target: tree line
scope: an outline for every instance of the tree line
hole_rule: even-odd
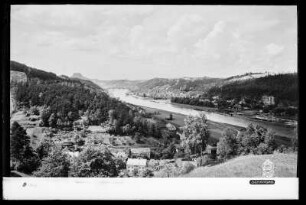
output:
[[[198,98],[181,97],[172,97],[171,100],[172,103],[188,104],[191,105],[200,106],[211,107],[215,107],[215,106],[212,102],[207,100],[207,101],[200,100],[202,99],[198,97]]]
[[[270,75],[263,77],[244,81],[240,82],[238,81],[234,82],[221,86],[216,86],[211,88],[205,95],[210,97],[217,95],[226,100],[230,99],[237,99],[248,98],[252,100],[260,100],[263,95],[270,95],[275,97],[277,103],[281,102],[286,105],[292,105],[297,106],[298,102],[298,77],[296,73],[291,73],[289,74],[284,74]]]

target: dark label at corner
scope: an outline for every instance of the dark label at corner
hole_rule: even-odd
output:
[[[275,180],[250,180],[250,184],[253,185],[271,185],[275,184]]]

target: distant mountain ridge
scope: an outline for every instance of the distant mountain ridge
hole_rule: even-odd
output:
[[[26,65],[15,61],[11,61],[10,64],[11,78],[11,82],[26,81],[23,79],[27,79],[29,81],[37,81],[37,83],[52,82],[72,87],[82,87],[88,89],[92,92],[101,93],[105,93],[106,91],[104,90],[99,86],[87,78],[83,77],[83,79],[79,78],[75,77],[70,77],[62,75],[61,76],[57,76],[56,74],[38,69],[30,67]],[[78,77],[82,77],[82,75],[81,74],[77,75]]]
[[[226,78],[198,77],[167,78],[154,78],[147,80],[128,80],[124,79],[120,80],[107,80],[91,79],[80,73],[74,73],[71,77],[63,76],[57,76],[50,72],[39,71],[33,68],[25,68],[21,69],[19,64],[16,69],[16,62],[11,61],[11,63],[16,71],[24,71],[30,79],[36,75],[41,75],[45,78],[54,80],[75,81],[83,84],[90,89],[100,90],[101,89],[128,89],[137,95],[149,97],[157,99],[169,99],[173,97],[187,97],[189,98],[202,96],[206,94],[222,95],[226,94],[222,89],[218,91],[218,88],[224,88],[223,90],[230,89],[226,93],[230,93],[234,92],[230,88],[239,86],[239,90],[240,88],[239,84],[243,84],[247,88],[254,80],[264,78],[263,80],[257,82],[265,82],[267,77],[272,76],[276,76],[277,74],[266,72],[259,72],[253,73],[251,72]],[[72,83],[65,82],[65,84],[69,85]],[[275,94],[275,92],[271,92],[271,94]]]
[[[93,79],[91,80],[103,88],[108,89],[117,88],[129,89],[135,94],[141,96],[145,96],[149,97],[156,98],[168,99],[172,97],[197,97],[202,95],[207,92],[211,89],[215,87],[220,87],[231,84],[236,83],[242,83],[248,81],[273,75],[277,74],[266,72],[260,72],[254,73],[250,72],[240,75],[233,76],[226,78],[198,77],[167,78],[154,78],[147,80],[101,80]],[[75,75],[79,78],[88,79],[81,75],[77,74]]]
[[[139,80],[101,80],[93,79],[92,81],[99,85],[100,86],[105,89],[127,89],[134,90],[138,88],[138,84],[145,81]]]
[[[73,73],[73,75],[69,78],[77,78],[83,80],[90,80],[90,79],[85,77],[80,73]]]

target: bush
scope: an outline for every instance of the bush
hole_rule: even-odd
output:
[[[30,114],[35,115],[40,115],[39,109],[35,106],[34,106],[30,108],[30,111],[29,109]]]
[[[143,172],[143,177],[150,177],[154,176],[153,171],[150,169],[146,169],[144,173]]]
[[[274,133],[273,133],[269,131],[263,127],[257,125],[255,128],[252,124],[250,124],[245,132],[241,134],[238,138],[239,144],[240,142],[239,154],[250,154],[248,153],[255,154],[272,154],[274,150],[275,150],[277,146],[276,145]]]
[[[227,129],[223,134],[223,136],[219,141],[217,145],[217,154],[222,158],[229,158],[233,156],[237,155],[238,145],[237,139],[236,138],[236,134],[235,130],[229,129]]]
[[[184,158],[185,157],[185,153],[181,150],[179,150],[179,151],[175,153],[174,157],[175,159],[180,158]]]
[[[272,154],[277,147],[274,134],[263,127],[257,125],[255,128],[251,123],[247,128],[246,131],[242,132],[236,137],[233,131],[228,130],[224,132],[224,137],[219,140],[217,147],[217,152],[220,158],[224,159],[232,157],[236,155],[255,154]]]
[[[79,156],[74,163],[71,169],[71,176],[76,177],[114,177],[118,176],[118,170],[116,166],[115,162],[110,152],[106,147],[102,147],[88,146],[81,152]]]
[[[211,162],[212,158],[208,155],[204,155],[203,157],[199,158],[198,159],[198,166],[205,166],[209,164]]]
[[[31,156],[33,157],[26,158],[17,166],[17,170],[21,172],[23,172],[27,174],[31,174],[33,171],[38,170],[36,169],[40,166],[41,162],[38,156],[36,155]]]
[[[60,147],[55,147],[52,151],[48,156],[43,159],[42,164],[42,165],[39,170],[34,173],[34,176],[41,177],[68,177],[68,175],[70,163],[68,156],[63,151]]]
[[[48,156],[49,152],[50,154],[52,150],[52,148],[54,145],[53,141],[49,139],[45,138],[40,142],[40,143],[36,149],[36,153],[37,152],[39,158],[42,159]]]
[[[277,149],[276,151],[280,153],[288,153],[289,152],[289,148],[288,147],[284,145],[280,145]]]
[[[294,135],[291,140],[291,144],[293,151],[297,151],[298,149],[298,139],[297,135]]]
[[[11,155],[10,155],[12,162],[16,163],[17,167],[16,165],[17,170],[25,173],[29,174],[36,170],[40,164],[40,160],[37,154],[35,153],[30,145],[30,140],[29,136],[26,135],[26,132],[24,128],[20,126],[16,121],[12,125],[12,130],[10,147]]]
[[[268,154],[269,153],[269,149],[268,145],[264,143],[260,143],[257,149],[257,154],[261,155],[264,154]]]
[[[27,145],[24,152],[23,157],[24,158],[20,161],[19,162],[17,167],[16,167],[18,171],[28,174],[30,174],[34,171],[39,167],[41,162],[38,156],[29,145]]]
[[[116,165],[117,169],[118,170],[122,170],[126,169],[126,162],[122,159],[115,159],[114,161]]]
[[[83,146],[85,144],[85,140],[81,137],[82,136],[76,135],[74,139],[75,143],[79,146]]]
[[[184,163],[179,172],[181,175],[186,174],[190,172],[197,167],[193,164],[189,162],[186,163]]]
[[[162,153],[158,151],[151,150],[150,154],[150,158],[153,159],[160,159],[162,157]]]

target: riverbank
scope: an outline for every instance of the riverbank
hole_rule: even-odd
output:
[[[215,108],[200,106],[191,105],[185,104],[175,103],[171,102],[171,104],[177,107],[184,108],[192,109],[200,111],[211,112],[212,112],[227,116],[232,116],[243,119],[254,120],[264,122],[277,122],[286,123],[294,125],[294,124],[297,120],[298,119],[287,117],[281,118],[266,114],[262,114],[257,110],[242,110],[238,112],[234,111],[230,113],[223,112]]]
[[[191,109],[199,111],[202,111],[210,113],[215,113],[226,116],[231,117],[233,117],[237,119],[249,121],[249,122],[254,124],[255,125],[259,124],[258,125],[266,127],[272,129],[281,140],[283,142],[287,141],[289,140],[285,138],[290,138],[295,134],[294,132],[295,126],[288,126],[287,123],[291,121],[274,121],[276,122],[267,121],[255,118],[256,114],[253,114],[257,111],[247,110],[236,113],[233,113],[232,115],[221,112],[216,108],[203,107],[199,106],[190,105],[174,103],[170,103],[176,107],[186,109]],[[297,125],[297,122],[293,124]]]
[[[111,89],[110,92],[112,96],[126,103],[141,107],[145,107],[153,112],[157,110],[161,113],[165,113],[162,119],[168,118],[170,113],[173,113],[178,116],[184,116],[177,122],[174,120],[173,122],[179,125],[183,125],[183,119],[188,115],[196,116],[201,112],[205,113],[210,124],[214,124],[214,126],[211,126],[213,131],[214,129],[216,138],[220,138],[222,136],[222,132],[228,127],[232,127],[245,128],[250,124],[257,125],[264,127],[274,132],[277,137],[278,135],[279,142],[282,144],[288,144],[291,138],[297,134],[295,128],[286,126],[286,124],[282,122],[274,122],[264,121],[256,119],[249,117],[252,113],[248,112],[243,115],[235,114],[231,115],[219,112],[214,109],[209,109],[206,107],[195,106],[180,104],[173,104],[166,100],[155,100],[147,98],[137,97],[128,93],[130,92],[126,89]],[[228,125],[230,126],[223,126]]]
[[[184,119],[188,116],[183,114],[182,114],[163,110],[144,106],[138,106],[142,108],[147,112],[153,114],[153,116],[161,120],[165,120],[170,123],[171,123],[177,127],[185,126],[184,125]],[[208,120],[208,127],[210,132],[211,138],[209,143],[217,143],[222,136],[223,136],[222,133],[228,128],[233,129],[238,131],[242,131],[246,128],[229,124],[216,122]],[[292,140],[288,137],[277,134],[275,135],[277,144],[282,145],[280,144],[286,145],[290,145],[291,141]],[[166,120],[166,117],[167,119],[171,113],[173,117],[173,120]],[[159,114],[154,114],[154,113],[158,113]]]
[[[178,127],[184,126],[184,119],[188,116],[178,113],[171,112],[159,109],[146,107],[144,106],[138,106],[145,110],[145,112],[153,114],[153,116],[161,120],[165,120],[170,123]],[[210,142],[212,143],[216,143],[222,136],[223,131],[228,128],[230,128],[241,131],[241,130],[245,129],[242,127],[236,126],[223,123],[219,123],[211,121],[208,120],[208,127],[212,138]],[[166,117],[167,119],[171,113],[173,117],[173,120],[166,120]],[[154,114],[155,113],[159,113],[158,114]]]

